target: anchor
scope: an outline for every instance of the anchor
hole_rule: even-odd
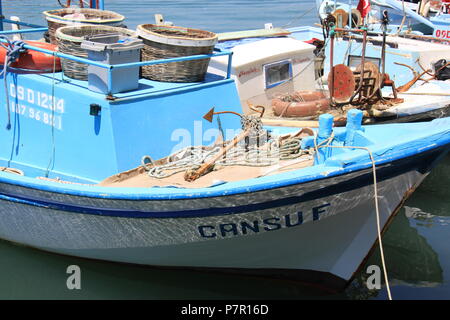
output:
[[[226,111],[214,112],[214,108],[215,109],[213,106],[203,117],[204,119],[211,123],[214,115],[225,114],[233,114],[238,116],[242,118],[244,116],[234,111]],[[260,117],[262,118],[265,112],[265,107],[260,105],[256,106],[254,106],[250,104],[248,104],[248,105],[250,109],[259,113],[260,113]],[[257,110],[260,109],[262,110]]]
[[[198,169],[188,170],[185,173],[184,177],[185,181],[191,182],[196,180],[202,176],[210,171],[213,167],[216,161],[222,158],[228,151],[234,147],[241,141],[247,138],[254,129],[248,125],[246,128],[244,124],[244,130],[237,136],[232,139],[231,142],[221,148],[219,152],[211,159],[202,164]],[[209,122],[212,122],[214,115],[225,114],[231,114],[239,116],[241,119],[245,119],[243,115],[233,111],[225,111],[215,112],[213,107],[202,117]],[[259,112],[261,118],[264,113],[264,107],[260,106],[255,107],[250,107],[255,111]],[[257,110],[254,108],[262,108],[262,111]]]
[[[204,119],[211,123],[214,115],[225,114],[233,114],[238,116],[242,118],[243,116],[240,114],[236,112],[232,111],[226,111],[214,112],[214,108],[215,109],[213,106],[203,117]]]

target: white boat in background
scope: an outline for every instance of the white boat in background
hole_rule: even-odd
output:
[[[444,1],[438,0],[421,0],[417,2],[394,0],[370,0],[371,8],[366,19],[368,23],[369,31],[381,31],[382,11],[387,10],[391,21],[388,31],[389,34],[407,33],[412,32],[416,34],[432,35],[438,38],[447,39],[447,32],[442,32],[449,30],[450,24],[447,12],[450,7],[450,5]],[[350,26],[349,16],[352,17],[353,27],[362,25],[361,13],[356,8],[357,3],[353,3],[350,7],[348,3],[329,0],[318,0],[316,3],[320,19],[323,20],[330,14],[338,13],[342,17],[338,24],[339,27]]]
[[[270,106],[273,96],[280,91],[280,84],[287,93],[302,90],[315,90],[315,46],[289,37],[273,37],[255,41],[240,41],[236,40],[221,42],[216,47],[223,49],[231,49],[233,53],[231,76],[235,79],[242,107],[245,113],[250,113],[249,105],[255,105]],[[218,57],[212,59],[209,66],[209,72],[223,76],[227,73],[228,63],[227,58]],[[301,77],[294,76],[301,73]],[[293,79],[287,83],[286,79]]]
[[[330,70],[330,41],[324,41],[322,29],[315,27],[297,27],[284,30],[275,29],[272,35],[269,30],[256,30],[241,32],[241,37],[236,36],[231,39],[222,38],[216,46],[218,50],[224,49],[233,51],[231,74],[235,80],[244,112],[252,112],[248,106],[265,106],[265,123],[273,125],[281,124],[295,125],[294,121],[315,120],[322,112],[330,112],[329,104],[323,100],[329,96],[328,77]],[[386,44],[384,65],[385,73],[393,83],[396,95],[394,96],[392,86],[381,89],[383,97],[392,101],[387,105],[378,106],[364,111],[366,124],[387,121],[402,122],[433,119],[450,115],[450,104],[449,85],[447,81],[432,79],[432,74],[437,71],[434,66],[441,58],[450,62],[450,51],[447,45],[388,35],[386,39]],[[351,74],[361,62],[363,43],[361,34],[344,34],[334,40],[333,47],[333,64],[345,64]],[[364,48],[365,61],[375,64],[379,77],[382,72],[383,35],[367,35],[367,42]],[[211,60],[209,72],[224,76],[228,70],[225,57],[216,57]],[[337,124],[345,124],[345,112],[334,109]],[[297,92],[303,96],[298,99],[292,96]],[[430,71],[423,75],[425,69]],[[423,95],[418,95],[419,90]],[[283,120],[294,120],[289,122]]]

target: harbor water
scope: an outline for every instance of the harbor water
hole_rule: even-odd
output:
[[[372,266],[381,266],[380,254],[377,248],[372,251],[362,267],[356,274],[353,281],[343,293],[327,294],[290,281],[253,277],[181,270],[171,270],[82,259],[48,253],[0,240],[0,299],[387,299],[387,294],[383,282],[380,289],[369,287],[371,273],[366,271]],[[383,238],[385,258],[393,299],[450,299],[450,247],[448,240],[450,236],[450,154],[431,173],[405,204],[392,221]],[[276,27],[290,27],[304,25],[312,25],[317,22],[314,1],[270,0],[173,0],[165,1],[143,0],[127,1],[119,0],[106,0],[106,9],[118,12],[127,17],[126,24],[131,29],[142,23],[153,23],[155,13],[162,13],[166,20],[178,25],[218,32],[263,28],[265,23],[271,23]],[[18,0],[3,0],[4,16],[17,15],[23,21],[45,25],[42,11],[60,7],[57,0],[23,0],[17,6]],[[81,272],[81,289],[68,289],[69,266],[77,266]]]

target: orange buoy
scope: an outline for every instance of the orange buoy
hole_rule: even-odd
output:
[[[19,58],[15,62],[10,65],[9,72],[20,73],[49,73],[54,71],[57,72],[61,71],[61,63],[60,58],[52,55],[41,52],[35,51],[30,49],[25,52],[20,54]],[[57,51],[57,45],[36,41],[25,41],[25,43],[39,48],[46,49],[52,51]],[[0,45],[0,64],[3,65],[5,61],[6,49]]]
[[[273,111],[276,116],[287,117],[304,117],[315,116],[328,110],[330,105],[330,101],[322,92],[316,91],[298,91],[286,97],[277,98],[272,100],[272,107]]]

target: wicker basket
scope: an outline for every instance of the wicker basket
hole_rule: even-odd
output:
[[[57,29],[64,26],[88,24],[103,25],[116,26],[120,26],[125,18],[125,17],[117,13],[110,11],[85,8],[65,8],[61,9],[53,10],[43,12],[46,18],[48,25],[49,38],[51,43],[56,44],[55,34]],[[80,17],[75,16],[79,13]]]
[[[56,36],[58,47],[58,51],[64,53],[79,57],[87,58],[88,55],[85,49],[81,49],[81,44],[85,37],[100,34],[105,34],[112,33],[132,37],[137,37],[135,31],[123,28],[109,26],[93,25],[81,25],[79,26],[68,26],[57,29]],[[82,63],[67,59],[61,59],[63,73],[68,77],[81,80],[88,80],[87,64]]]
[[[137,26],[137,33],[144,43],[144,47],[142,50],[142,61],[157,60],[162,59],[204,54],[211,54],[219,36],[214,33],[201,30],[171,26],[145,24]],[[196,82],[203,81],[207,70],[210,59],[202,59],[200,60],[194,60],[168,63],[142,67],[142,76],[148,79],[167,82]]]

